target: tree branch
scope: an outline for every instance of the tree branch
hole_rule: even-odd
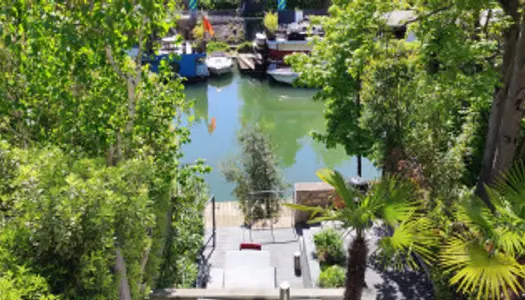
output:
[[[405,23],[401,24],[401,26],[405,26],[412,23],[418,22],[422,20],[427,18],[444,11],[449,9],[453,7],[455,5],[447,5],[449,6],[442,7],[432,11],[425,15],[421,16],[418,17],[411,20],[406,21]]]
[[[140,267],[140,274],[142,274],[143,275],[139,278],[143,278],[143,276],[148,260],[151,249],[151,247],[147,248],[149,249],[146,249],[141,260]],[[141,281],[137,282],[137,286],[141,286],[141,292],[142,292],[145,285],[141,285]]]
[[[106,46],[105,48],[106,52],[106,56],[111,65],[116,73],[123,79],[127,80],[128,78],[120,69],[116,64],[112,55],[112,51],[110,46]]]
[[[135,81],[135,85],[136,83],[137,85],[141,78],[142,68],[141,61],[143,50],[143,42],[144,24],[145,20],[143,18],[139,29],[138,44],[138,51],[137,56],[135,59],[136,66],[135,67],[136,76]]]
[[[486,22],[484,25],[483,31],[486,37],[488,36],[488,26],[490,22],[490,20],[492,16],[492,9],[489,9],[487,13]]]

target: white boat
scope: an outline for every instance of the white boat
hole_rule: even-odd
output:
[[[290,68],[276,68],[267,71],[267,74],[272,77],[275,81],[287,84],[292,85],[297,78],[299,77],[299,73],[295,72]]]
[[[212,53],[211,55],[206,58],[206,64],[208,68],[209,72],[215,75],[222,75],[227,73],[231,73],[233,68],[233,62],[231,58],[225,54],[223,53]]]
[[[265,42],[268,47],[270,59],[281,60],[287,55],[298,52],[309,53],[312,51],[313,47],[312,41],[315,36],[321,37],[325,34],[321,26],[316,25],[310,26],[309,19],[302,19],[298,22],[281,26],[277,31],[273,39],[268,39],[265,34],[256,34],[256,37],[254,41],[254,45],[258,46]]]

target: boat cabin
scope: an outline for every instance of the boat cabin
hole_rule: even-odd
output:
[[[153,57],[145,57],[142,62],[149,64],[151,72],[158,72],[160,63],[163,60],[167,60],[172,68],[172,70],[180,76],[189,79],[196,79],[208,77],[209,75],[208,69],[205,63],[206,55],[205,53],[196,53],[189,42],[182,42],[182,44],[178,45],[176,36],[169,37],[161,39],[161,49],[159,50],[159,54]]]

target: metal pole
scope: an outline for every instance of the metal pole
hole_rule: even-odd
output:
[[[283,282],[279,285],[279,300],[290,300],[290,285],[287,281]]]
[[[216,197],[212,196],[212,216],[213,236],[213,249],[215,249],[216,245],[216,211],[215,202],[215,198]]]
[[[299,251],[298,251],[294,253],[294,269],[296,274],[300,274],[301,270],[301,255]]]

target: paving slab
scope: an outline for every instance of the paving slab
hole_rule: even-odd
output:
[[[289,282],[292,288],[304,288],[302,274],[296,275],[294,269],[294,253],[299,251],[299,243],[297,235],[294,228],[284,228],[274,229],[272,234],[271,230],[250,230],[240,227],[222,227],[217,229],[217,244],[214,250],[209,246],[204,253],[209,256],[209,262],[212,268],[219,268],[224,270],[226,266],[226,252],[239,250],[240,243],[245,242],[253,242],[262,244],[262,250],[270,252],[270,267],[276,268],[277,285],[284,281]],[[218,279],[211,278],[211,281],[217,281]]]

